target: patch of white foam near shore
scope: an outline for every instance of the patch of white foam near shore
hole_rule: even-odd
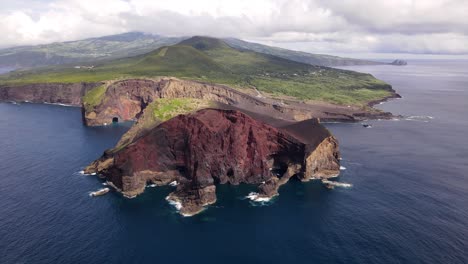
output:
[[[254,192],[250,192],[248,195],[243,198],[244,199],[249,199],[249,201],[250,205],[255,207],[260,206],[267,206],[272,204],[276,196],[274,197],[261,197],[258,193]]]
[[[158,186],[155,184],[149,184],[151,185],[147,185],[146,188],[153,188]]]
[[[74,175],[84,175],[87,176],[91,174],[87,174],[83,171],[85,170],[80,170],[82,171],[75,172]]]
[[[339,169],[342,170],[346,170],[346,167],[342,166],[341,165]]]
[[[252,192],[250,193],[245,197],[253,201],[258,202],[267,202],[271,201],[272,198],[266,197],[261,197],[258,193],[254,192]]]
[[[169,202],[168,203],[174,207],[177,211],[180,211],[182,207],[182,204],[180,202],[172,200],[170,197],[171,196],[168,196],[164,199],[167,199],[165,200]]]
[[[330,185],[336,187],[351,188],[353,185],[349,183],[337,182],[336,181],[322,180],[322,183]]]
[[[178,184],[178,182],[177,181],[173,181],[168,184],[171,186],[177,186]]]
[[[44,104],[53,105],[55,105],[67,107],[74,107],[74,105],[59,103],[54,103],[44,102]]]
[[[405,120],[410,121],[411,121],[428,122],[433,119],[435,118],[432,116],[416,115],[414,116],[409,116],[405,118]]]

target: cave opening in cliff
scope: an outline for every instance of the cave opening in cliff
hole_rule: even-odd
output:
[[[285,174],[288,168],[288,164],[282,159],[278,157],[274,159],[274,161],[273,166],[271,170],[272,174],[280,178]]]
[[[113,117],[112,119],[112,123],[118,123],[119,121],[118,117]]]

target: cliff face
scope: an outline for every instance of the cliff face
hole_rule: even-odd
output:
[[[315,103],[309,104],[290,99],[275,99],[271,97],[252,95],[226,86],[171,78],[162,78],[157,80],[141,79],[132,79],[103,83],[47,83],[31,84],[16,86],[0,85],[0,102],[17,101],[17,102],[26,101],[37,103],[58,103],[81,106],[84,95],[89,91],[99,86],[105,85],[106,89],[102,100],[92,107],[83,106],[83,120],[86,125],[94,126],[112,123],[116,118],[120,121],[137,120],[148,104],[159,98],[193,98],[215,102],[253,113],[271,116],[278,119],[293,121],[300,121],[318,117],[323,121],[357,121],[367,119],[380,118],[384,119],[393,117],[390,113],[370,109],[365,109],[322,103]],[[387,98],[399,97],[396,93]],[[369,105],[377,103],[384,100],[373,102]]]
[[[52,83],[48,84],[31,84],[19,86],[0,86],[0,101],[18,101],[16,102],[27,101],[37,103],[56,103],[67,104],[76,106],[80,106],[82,98],[88,90],[90,90],[102,84],[99,83],[79,83],[65,84]]]
[[[392,114],[374,111],[370,112],[366,110],[335,105],[323,104],[312,105],[293,101],[282,100],[285,103],[269,98],[263,98],[247,94],[223,85],[217,85],[193,81],[182,80],[174,78],[163,78],[158,80],[132,79],[114,82],[108,86],[102,101],[93,108],[84,109],[84,119],[86,124],[92,126],[111,123],[114,118],[118,118],[119,121],[134,120],[138,118],[148,104],[159,98],[196,98],[216,102],[257,113],[272,116],[278,119],[293,121],[300,121],[315,118],[320,118],[324,120],[343,121],[353,121],[375,117],[380,118],[389,118]]]
[[[92,109],[85,109],[84,115],[84,119],[87,125],[100,125],[111,122],[116,117],[120,120],[136,120],[147,105],[157,99],[162,98],[193,98],[206,100],[234,106],[260,113],[270,113],[278,118],[289,120],[300,120],[312,118],[313,113],[299,107],[290,107],[283,105],[278,105],[273,101],[257,98],[226,86],[210,84],[192,81],[181,80],[174,78],[164,78],[158,81],[138,79],[119,81],[109,85],[106,91],[103,101],[98,105]]]
[[[339,155],[337,142],[328,131],[318,124],[316,130],[309,131],[311,137],[321,144],[315,145],[309,144],[293,136],[285,130],[275,128],[254,119],[238,111],[226,110],[205,109],[189,115],[180,115],[161,124],[149,131],[143,136],[118,151],[112,153],[108,152],[86,169],[86,173],[97,173],[102,175],[126,196],[134,196],[143,192],[147,184],[165,185],[176,180],[179,184],[174,192],[169,195],[168,199],[181,205],[180,213],[187,215],[192,215],[202,210],[203,206],[216,202],[215,184],[237,184],[242,183],[259,184],[259,196],[270,197],[277,195],[278,188],[294,176],[304,180],[336,176],[339,172]]]

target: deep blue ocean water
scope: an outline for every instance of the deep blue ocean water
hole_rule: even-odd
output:
[[[267,206],[256,206],[243,198],[255,188],[248,186],[218,186],[218,203],[201,214],[188,218],[180,217],[164,199],[172,187],[151,188],[135,199],[126,199],[115,193],[96,198],[89,197],[87,193],[103,187],[99,178],[76,173],[114,144],[128,128],[129,124],[92,128],[82,126],[79,108],[33,104],[0,104],[0,263],[269,263],[468,263],[468,114],[468,61],[411,61],[409,66],[359,66],[352,69],[371,73],[393,85],[404,98],[379,105],[382,109],[406,116],[398,121],[369,121],[373,128],[365,128],[360,124],[326,124],[340,141],[344,168],[339,181],[353,184],[352,188],[325,189],[319,182],[304,183],[293,181],[280,188],[280,196]]]

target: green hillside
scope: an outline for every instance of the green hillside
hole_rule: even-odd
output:
[[[93,69],[82,68],[78,69],[71,66],[51,67],[25,71],[17,71],[0,77],[0,83],[7,84],[42,83],[53,82],[57,83],[84,82],[94,82],[121,78],[171,76],[188,79],[229,85],[234,87],[255,88],[268,95],[277,97],[290,96],[303,100],[319,100],[342,104],[354,104],[358,105],[390,95],[390,86],[368,74],[309,65],[251,51],[234,49],[221,40],[207,37],[193,37],[176,45],[163,47],[149,53],[135,57],[104,62],[96,65]]]
[[[142,32],[131,32],[121,34],[88,39],[31,46],[14,47],[0,50],[0,67],[9,67],[18,68],[37,67],[51,65],[58,65],[74,63],[75,64],[84,64],[101,60],[106,60],[139,55],[146,53],[163,46],[172,45],[177,43],[185,38],[179,37],[169,37],[140,33]]]
[[[73,41],[61,42],[31,46],[24,46],[0,49],[0,68],[25,68],[38,67],[52,65],[97,63],[95,61],[100,61],[135,56],[147,53],[163,46],[173,45],[189,37],[169,37],[138,32],[129,32],[127,33]],[[362,65],[379,64],[384,64],[378,62],[319,54],[315,54],[279,48],[245,41],[233,38],[223,39],[228,45],[237,49],[246,50],[272,55],[290,60],[313,65],[328,66]]]
[[[335,66],[369,65],[380,65],[385,63],[373,61],[358,59],[341,57],[323,54],[315,54],[304,52],[286,49],[244,41],[239,39],[231,38],[224,39],[230,46],[235,48],[244,50],[248,50],[271,55],[279,57],[298,62],[314,65],[334,67]]]

